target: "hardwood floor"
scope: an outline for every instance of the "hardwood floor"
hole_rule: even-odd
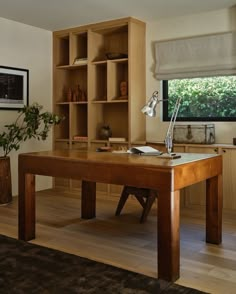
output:
[[[75,254],[154,277],[157,277],[156,248],[157,244],[156,221],[156,204],[152,209],[145,224],[140,224],[141,206],[134,201],[128,201],[119,218],[114,215],[118,200],[97,198],[97,218],[90,220],[80,220],[80,201],[74,197],[76,193],[54,190],[46,190],[37,193],[36,218],[37,218],[36,237],[32,242],[37,244]],[[205,227],[204,212],[197,209],[181,209],[181,227],[180,231],[181,237],[181,277],[176,283],[211,293],[219,293],[230,294],[236,293],[236,212],[223,213],[223,243],[219,246],[205,243]],[[0,234],[17,238],[17,203],[18,198],[14,197],[13,203],[7,206],[0,206]]]

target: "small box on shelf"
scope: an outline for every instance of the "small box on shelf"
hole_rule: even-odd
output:
[[[215,142],[215,128],[214,124],[198,124],[194,125],[176,125],[174,126],[173,135],[173,142],[176,143],[183,143],[204,144],[214,144]]]

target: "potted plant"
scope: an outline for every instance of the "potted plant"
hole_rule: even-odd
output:
[[[62,118],[55,114],[48,112],[42,112],[43,107],[36,103],[29,106],[25,106],[19,110],[19,114],[15,121],[11,124],[5,125],[6,130],[0,133],[0,151],[2,151],[0,154],[0,205],[7,204],[12,201],[11,174],[10,165],[10,160],[9,153],[13,150],[19,150],[21,143],[29,139],[34,138],[38,140],[46,140],[50,129],[53,125],[59,124]]]

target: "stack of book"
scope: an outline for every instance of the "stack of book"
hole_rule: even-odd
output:
[[[86,58],[75,58],[74,63],[72,64],[76,65],[80,65],[87,64],[88,59]]]
[[[73,136],[73,140],[78,141],[86,142],[88,139],[88,137],[86,136],[79,136],[75,135],[77,136]]]
[[[109,137],[108,141],[109,139],[109,142],[126,142],[126,138],[122,137]]]

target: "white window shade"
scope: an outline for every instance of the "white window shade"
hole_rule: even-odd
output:
[[[203,77],[221,75],[229,75],[236,74],[236,32],[228,32],[226,33],[181,39],[164,41],[159,41],[155,43],[156,63],[156,71],[155,73],[158,80],[168,80],[178,78],[182,78]]]

